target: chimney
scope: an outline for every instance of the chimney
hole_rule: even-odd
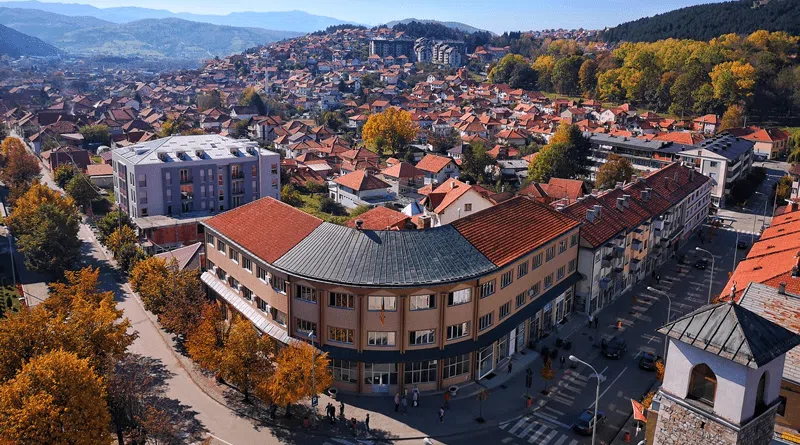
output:
[[[623,194],[623,202],[625,207],[628,208],[630,207],[630,200],[631,196],[629,194],[625,194],[624,196]]]
[[[791,211],[797,211],[800,207],[800,203],[796,201],[793,201],[791,204],[791,208],[790,206]]]
[[[689,171],[689,181],[694,181],[695,169],[693,168],[692,167]]]
[[[450,185],[451,189],[454,188],[455,188],[455,180],[451,180]]]
[[[467,181],[464,181],[466,185],[470,185],[470,181],[469,180],[465,180]]]
[[[593,188],[591,192],[591,196],[595,196],[594,197],[598,196],[599,190],[597,188]]]
[[[664,184],[665,188],[668,188],[669,186],[669,179],[671,179],[667,176],[665,176],[664,179]]]
[[[677,185],[679,178],[679,176],[677,171],[675,171],[673,176],[673,180]]]
[[[786,293],[786,283],[784,282],[780,282],[782,283],[779,283],[778,293],[782,295],[785,295]]]
[[[625,201],[624,198],[617,198],[616,202],[616,206],[617,210],[621,212],[624,211],[624,206],[625,208],[624,201]]]
[[[358,230],[361,231],[363,227],[363,220],[359,219],[358,218],[355,222],[357,231]]]
[[[601,212],[602,206],[600,205],[594,205],[594,210],[595,218],[599,220],[601,216]]]
[[[622,189],[622,188],[624,184],[623,182],[617,182],[616,185],[615,189]]]
[[[641,199],[643,202],[647,202],[649,199],[649,191],[646,189],[641,191]]]
[[[587,209],[587,213],[586,218],[590,223],[593,223],[595,219],[595,214],[594,209]]]

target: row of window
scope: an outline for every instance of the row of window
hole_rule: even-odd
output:
[[[367,333],[367,344],[371,346],[396,346],[396,333],[389,331],[371,331]],[[350,344],[354,344],[354,329],[342,328],[330,326],[328,329],[328,341]],[[435,343],[435,329],[426,329],[428,330],[409,331],[409,345],[415,346]],[[470,322],[468,321],[447,327],[447,341],[464,337],[470,335]],[[316,323],[306,320],[300,318],[296,318],[296,331],[303,335],[317,334],[317,327]],[[268,306],[260,299],[258,299],[259,310],[265,311]]]
[[[427,361],[405,363],[404,380],[406,384],[413,384],[432,383],[437,381],[438,365],[438,360],[425,360]],[[364,382],[368,385],[382,385],[397,384],[397,365],[393,363],[389,364],[382,364],[364,363]],[[358,362],[344,360],[332,359],[329,364],[333,381],[348,383],[358,383]],[[469,353],[442,360],[442,378],[447,379],[469,373],[470,367],[470,354]]]

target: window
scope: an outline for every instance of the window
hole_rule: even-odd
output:
[[[480,290],[480,298],[484,298],[489,296],[495,293],[495,279],[490,281],[482,284]]]
[[[278,166],[278,164],[277,163],[273,163],[271,166],[271,170],[272,174],[277,174]]]
[[[397,384],[397,363],[364,363],[364,383],[367,385],[392,385]]]
[[[572,247],[578,244],[578,241],[579,237],[577,234],[573,234],[571,237],[570,242],[570,247]]]
[[[509,270],[501,275],[501,288],[505,288],[513,282],[513,270]]]
[[[180,182],[184,183],[185,182],[189,182],[189,174],[188,169],[181,169],[179,170]]]
[[[286,294],[286,281],[276,276],[272,275],[270,279],[270,283],[273,289],[277,292],[281,294]]]
[[[206,269],[213,272],[214,271],[216,266],[215,265],[212,261],[208,260],[206,260]]]
[[[469,212],[472,211],[472,203],[466,203],[464,206],[464,210],[465,212]]]
[[[217,243],[217,247],[218,251],[224,254],[225,252],[226,247],[225,243],[220,240],[218,240]]]
[[[224,270],[220,268],[216,268],[216,274],[219,279],[225,281],[227,278],[227,274]]]
[[[270,310],[270,314],[273,320],[274,321],[280,325],[285,327],[286,325],[287,316],[286,313],[280,311],[273,307],[271,307]]]
[[[205,182],[205,171],[204,169],[200,169],[199,174],[200,174],[200,178],[201,182]]]
[[[238,264],[239,262],[239,252],[231,248],[230,250],[229,248],[229,257],[233,262]]]
[[[423,310],[435,308],[435,299],[433,295],[415,295],[409,297],[409,309],[412,311]]]
[[[357,383],[358,366],[358,362],[349,361],[343,360],[331,359],[330,364],[330,369],[332,377],[334,381],[349,383]]]
[[[252,273],[252,262],[250,259],[243,257],[242,260],[242,267],[249,272]]]
[[[445,379],[469,373],[470,364],[470,353],[448,358],[443,360],[443,378]]]
[[[516,308],[519,308],[524,305],[527,301],[527,299],[525,294],[524,292],[519,294],[516,297]]]
[[[166,189],[166,200],[167,202],[171,202],[172,200],[172,189],[168,189],[170,188]]]
[[[479,331],[480,331],[484,330],[493,325],[493,313],[489,313],[479,318]]]
[[[373,346],[395,346],[395,332],[368,332],[368,345]]]
[[[392,296],[368,296],[368,310],[373,311],[378,311],[382,310],[387,311],[396,311],[396,297]]]
[[[167,185],[171,185],[171,173],[169,172],[165,172],[165,184]]]
[[[262,281],[262,282],[267,283],[268,279],[266,270],[260,267],[257,267],[257,278]]]
[[[558,242],[558,253],[560,254],[566,251],[567,249],[567,240],[565,239]]]
[[[301,285],[296,285],[297,292],[295,297],[299,299],[304,300],[315,303],[317,302],[317,296],[314,288]]]
[[[207,234],[206,238],[209,245],[213,247],[215,243],[215,239],[214,239],[213,235]]]
[[[471,288],[467,288],[448,293],[448,305],[453,306],[467,303],[471,301]]]
[[[508,316],[510,313],[511,301],[508,301],[508,302],[502,305],[499,309],[499,319],[501,320]]]
[[[567,266],[561,266],[557,271],[557,280],[560,280],[564,278],[565,274],[565,267]]]
[[[447,327],[447,340],[451,340],[463,337],[469,335],[470,327],[470,321],[465,322],[450,326]]]
[[[698,401],[713,407],[714,403],[717,382],[716,377],[712,370],[705,364],[698,364],[692,369],[691,373],[688,393],[687,398]]]
[[[329,295],[329,306],[339,308],[350,309],[354,309],[354,295],[342,293],[330,292]]]
[[[228,276],[228,283],[230,287],[234,290],[239,291],[239,288],[240,284],[237,279],[236,279],[232,276]]]
[[[147,196],[147,192],[146,190],[142,190],[139,194],[139,203],[143,205],[147,205],[148,203]]]
[[[248,288],[244,286],[241,287],[242,291],[242,294],[244,298],[250,301],[252,301],[253,297],[253,292]]]
[[[405,378],[404,382],[407,384],[414,384],[436,382],[437,378],[437,360],[425,360],[427,361],[405,363]]]
[[[351,344],[353,343],[353,330],[349,329],[333,327],[329,327],[328,338],[330,341]]]
[[[148,216],[148,212],[147,208],[141,208],[140,211],[140,215],[141,217],[145,217]]]
[[[316,323],[301,319],[296,317],[296,331],[300,334],[309,336],[316,333]]]
[[[551,273],[544,278],[544,289],[547,289],[551,287],[553,283],[553,274]]]
[[[568,271],[571,272],[575,271],[576,267],[576,259],[573,259],[569,261],[568,266]]]
[[[519,279],[528,274],[529,263],[527,261],[518,265],[518,274],[517,278]]]
[[[532,268],[535,269],[541,266],[542,264],[542,253],[539,253],[533,257],[533,263]]]
[[[257,308],[263,312],[267,312],[269,310],[270,306],[263,300],[259,298],[256,298],[256,302]]]
[[[548,262],[554,258],[555,256],[555,246],[550,246],[552,247],[547,248],[546,253],[546,262]]]
[[[428,329],[430,330],[409,331],[409,345],[418,345],[431,344],[435,342],[435,329]]]

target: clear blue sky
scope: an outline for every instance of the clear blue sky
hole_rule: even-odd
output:
[[[690,5],[715,2],[711,0],[501,0],[459,0],[455,1],[427,0],[388,1],[382,0],[265,0],[261,1],[237,0],[60,0],[64,2],[87,3],[100,7],[121,6],[135,6],[185,12],[216,14],[225,14],[235,11],[274,11],[301,10],[311,13],[372,25],[410,17],[462,22],[499,33],[508,30],[534,30],[550,28],[576,28],[580,27],[596,29]]]

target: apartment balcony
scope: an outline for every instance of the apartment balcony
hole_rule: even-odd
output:
[[[244,179],[244,172],[232,172],[230,176],[232,180],[243,179]]]
[[[638,272],[640,269],[641,261],[637,259],[633,259],[630,263],[630,268],[631,272]]]
[[[665,221],[661,219],[657,220],[656,220],[654,224],[655,230],[658,230],[659,232],[664,230],[665,225]]]
[[[189,201],[193,200],[193,193],[181,192],[181,200],[184,201]]]
[[[605,277],[600,280],[599,281],[599,285],[600,289],[605,290],[611,287],[612,286],[612,282],[611,278],[607,277]]]
[[[640,241],[635,239],[632,243],[632,248],[634,251],[641,252],[643,249],[643,243]]]
[[[611,266],[611,264],[613,257],[612,255],[606,255],[604,256],[603,256],[601,264],[603,268],[607,268]]]
[[[245,194],[245,193],[244,189],[233,189],[233,190],[231,193],[232,196],[241,196]]]
[[[625,247],[623,246],[616,246],[614,250],[615,257],[618,258],[622,258],[624,255],[625,251]]]
[[[191,177],[187,176],[181,176],[179,180],[179,183],[182,184],[191,184],[193,181]]]
[[[653,234],[655,238],[658,238],[662,236],[662,230],[660,229],[654,229]]]

